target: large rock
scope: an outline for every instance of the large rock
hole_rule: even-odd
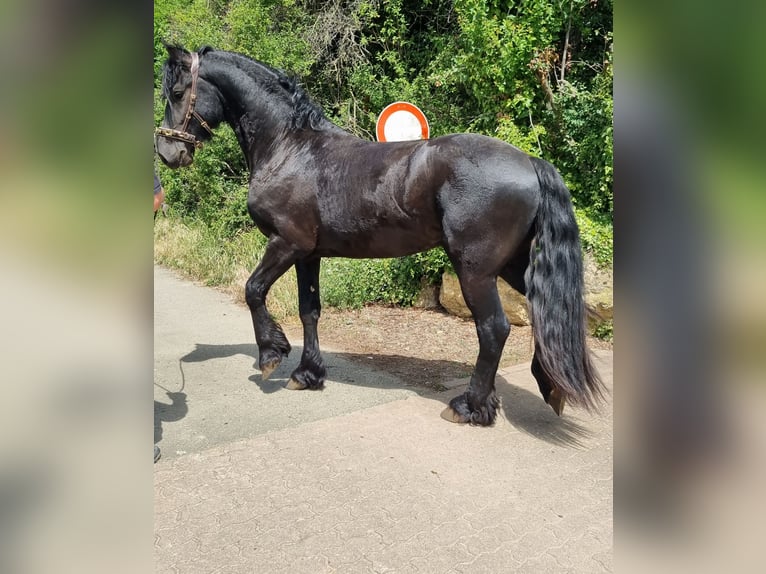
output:
[[[429,284],[424,278],[420,284],[420,291],[412,303],[414,307],[427,309],[431,309],[439,307],[439,286]]]
[[[505,312],[511,325],[529,325],[530,323],[527,311],[527,299],[508,285],[505,281],[498,279],[498,292]],[[470,319],[471,313],[464,301],[457,277],[450,273],[444,273],[440,292],[439,303],[451,314]]]
[[[613,319],[613,293],[611,289],[598,292],[586,293],[585,299],[587,304],[599,317],[601,323]]]
[[[614,315],[613,290],[613,272],[611,268],[607,269],[599,268],[592,256],[586,254],[584,262],[585,299],[586,303],[598,316],[599,318],[589,317],[589,326],[591,331],[603,323],[612,320]]]

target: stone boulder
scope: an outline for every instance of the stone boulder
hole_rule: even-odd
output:
[[[439,286],[429,284],[424,278],[420,284],[420,289],[412,304],[414,307],[426,309],[433,309],[439,307]]]
[[[505,312],[511,325],[530,325],[528,314],[526,298],[512,288],[502,279],[498,279],[498,292]],[[440,304],[451,314],[465,318],[470,318],[471,314],[465,303],[457,277],[448,272],[443,274],[439,300]]]
[[[591,255],[587,254],[584,261],[585,299],[586,303],[598,316],[599,318],[589,317],[589,326],[591,331],[603,323],[612,320],[614,315],[613,288],[613,269],[600,269]]]

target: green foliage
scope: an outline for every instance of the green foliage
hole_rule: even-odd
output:
[[[546,134],[545,126],[540,125],[536,125],[527,131],[519,128],[509,117],[505,116],[500,118],[494,135],[498,138],[511,143],[522,150],[532,155],[541,156],[541,140],[545,138]]]
[[[407,284],[394,282],[395,269],[395,259],[354,259],[332,258],[323,260],[322,265],[320,282],[322,286],[321,294],[324,304],[342,308],[359,308],[365,304],[375,302],[380,303],[410,305],[415,295]]]
[[[303,32],[310,23],[309,15],[299,7],[295,0],[270,1],[266,0],[231,0],[223,19],[226,35],[216,47],[231,50],[245,54],[300,76],[307,74],[312,61],[308,47],[303,38]]]
[[[429,284],[434,285],[440,284],[442,275],[445,270],[452,270],[452,265],[446,253],[443,248],[439,247],[427,251],[398,259],[399,265],[400,273],[412,283],[420,285],[423,280]]]
[[[593,336],[604,341],[613,342],[614,336],[614,331],[613,320],[609,320],[603,322],[596,326],[593,332]]]
[[[155,120],[161,122],[164,106],[159,93],[161,65],[166,56],[163,40],[193,49],[206,45],[240,52],[296,74],[330,119],[360,137],[372,139],[378,114],[388,103],[405,98],[421,107],[429,119],[432,136],[470,131],[498,137],[529,153],[546,158],[557,167],[572,191],[584,249],[593,253],[601,266],[612,263],[612,0],[390,0],[156,0],[154,26]],[[234,241],[254,228],[246,209],[248,173],[242,153],[229,126],[221,126],[213,140],[197,153],[193,167],[175,172],[159,167],[168,202],[180,217],[206,225],[221,241]],[[370,301],[410,305],[423,281],[437,283],[449,262],[442,249],[391,261],[326,260],[322,272],[332,279],[323,283],[325,301],[330,305],[358,306]]]
[[[613,196],[612,192],[613,178],[613,126],[612,122],[613,108],[611,91],[612,81],[612,69],[609,63],[595,79],[592,91],[569,84],[556,94],[555,99],[559,116],[555,126],[552,141],[557,145],[551,151],[552,160],[565,176],[577,204],[601,214],[610,214],[613,210]]]
[[[323,260],[321,269],[322,299],[326,305],[344,308],[358,308],[368,303],[378,303],[408,306],[412,304],[424,283],[431,284],[438,284],[445,269],[451,267],[445,252],[440,247],[426,252],[396,259],[352,259],[332,258]]]
[[[602,215],[590,213],[575,207],[575,216],[580,232],[580,237],[583,250],[592,253],[600,267],[608,267],[613,262],[613,229],[611,220]]]
[[[514,15],[501,3],[484,0],[456,0],[455,9],[461,29],[461,35],[457,38],[452,68],[447,71],[452,80],[461,83],[474,101],[479,114],[473,121],[473,128],[490,131],[497,123],[497,114],[511,114],[516,119],[524,118],[531,109],[539,91],[534,70],[530,65],[536,54],[546,49],[552,42],[553,30],[560,27],[560,13],[551,2],[527,2],[517,7]]]
[[[217,132],[213,144],[204,147],[196,152],[194,164],[189,169],[169,170],[160,165],[159,172],[166,194],[166,203],[172,206],[176,214],[188,218],[193,218],[216,229],[217,233],[223,237],[232,237],[238,233],[253,228],[253,223],[249,216],[246,205],[247,193],[247,173],[242,153],[231,129],[222,126]]]

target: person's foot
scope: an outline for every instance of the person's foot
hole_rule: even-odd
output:
[[[154,461],[155,463],[159,460],[161,456],[161,452],[159,447],[156,445],[154,445]]]

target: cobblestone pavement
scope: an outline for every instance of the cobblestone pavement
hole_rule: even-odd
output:
[[[598,417],[571,408],[559,419],[540,398],[527,363],[499,372],[496,385],[503,404],[500,418],[492,429],[453,425],[438,417],[446,401],[461,391],[466,381],[454,381],[446,392],[414,391],[378,372],[360,373],[329,354],[330,380],[322,393],[289,391],[260,384],[247,353],[221,352],[217,351],[183,364],[185,404],[177,420],[165,413],[162,428],[163,457],[155,466],[155,564],[157,573],[483,573],[595,573],[612,571],[612,426],[611,405]],[[226,346],[225,339],[244,345],[252,335],[248,313],[215,292],[181,281],[159,267],[155,272],[157,310],[155,376],[166,385],[177,384],[178,363],[203,344]],[[596,363],[609,389],[612,385],[612,353],[598,352]],[[204,395],[214,378],[218,395]],[[156,400],[162,405],[164,390],[155,389]],[[190,313],[188,304],[199,305],[200,312]]]

